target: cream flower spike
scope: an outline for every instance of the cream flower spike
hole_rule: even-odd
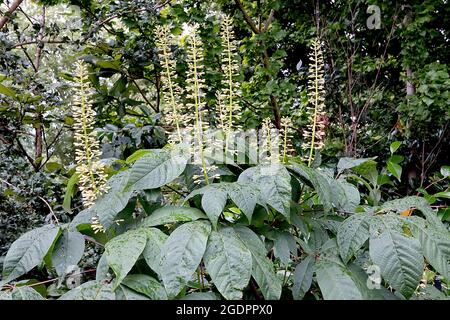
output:
[[[187,125],[188,119],[187,113],[184,106],[181,102],[181,96],[183,92],[177,81],[176,65],[171,48],[173,41],[169,26],[157,26],[155,31],[156,37],[156,43],[158,50],[158,54],[162,69],[162,81],[163,103],[163,109],[167,123],[175,128],[175,133],[171,135],[171,139],[172,143],[182,142],[182,127]]]
[[[314,157],[314,151],[322,149],[324,146],[325,131],[326,123],[326,115],[324,110],[325,106],[324,71],[324,62],[321,47],[320,40],[317,38],[313,40],[311,45],[310,60],[308,88],[308,105],[306,108],[310,122],[308,126],[303,131],[304,142],[302,146],[307,152],[307,156],[306,160],[310,166]]]
[[[74,138],[76,167],[76,171],[79,176],[79,188],[82,194],[82,199],[84,207],[89,207],[93,205],[99,194],[106,192],[106,183],[107,177],[105,165],[99,161],[101,154],[99,144],[94,131],[95,114],[92,107],[91,90],[89,85],[87,67],[82,61],[77,61],[75,65],[76,69],[75,84],[74,83],[75,91],[72,106],[72,110],[74,122]],[[104,230],[97,218],[93,220],[93,231]]]
[[[238,80],[239,74],[238,56],[237,49],[238,45],[233,30],[233,19],[226,15],[222,18],[221,25],[221,37],[223,49],[221,53],[221,61],[224,77],[222,85],[223,89],[217,94],[217,98],[219,113],[220,124],[219,129],[222,129],[224,133],[225,147],[225,152],[229,151],[229,137],[232,133],[232,131],[238,129],[236,121],[240,118],[240,106],[238,102],[239,90],[239,84]]]

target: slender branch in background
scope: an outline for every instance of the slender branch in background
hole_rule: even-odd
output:
[[[244,7],[243,6],[242,2],[239,0],[235,0],[235,2],[238,7],[242,13],[247,23],[255,34],[260,34],[261,32],[259,29],[248,14]]]
[[[44,202],[47,206],[49,209],[51,214],[54,218],[57,225],[58,224],[59,226],[59,221],[53,210],[50,205],[43,197],[39,196],[37,197]]]
[[[0,30],[5,26],[10,19],[10,17],[14,12],[20,5],[23,1],[24,0],[15,0],[12,4],[7,12],[0,20]]]
[[[142,97],[145,101],[154,111],[158,113],[159,112],[158,108],[157,108],[152,104],[151,103],[148,99],[145,94],[139,86],[136,80],[130,77],[131,80],[141,95]]]

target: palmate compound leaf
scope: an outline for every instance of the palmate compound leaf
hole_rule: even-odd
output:
[[[309,290],[312,283],[313,276],[314,270],[314,263],[315,265],[314,257],[309,255],[299,264],[296,267],[294,275],[294,283],[292,289],[292,295],[295,300],[300,300],[304,297],[305,293]]]
[[[359,300],[363,299],[363,295],[352,277],[350,272],[340,259],[338,252],[337,244],[335,239],[331,239],[322,246],[320,257],[315,266],[317,281],[321,290],[324,300]]]
[[[369,252],[372,262],[379,267],[383,278],[388,282],[391,287],[399,291],[404,297],[408,298],[412,295],[419,284],[422,275],[424,264],[419,240],[405,236],[396,230],[391,228],[387,225],[385,229],[381,231],[371,227],[371,233],[369,243]]]
[[[52,225],[45,225],[45,226],[34,229],[24,234],[12,244],[5,258],[3,265],[3,282],[9,282],[28,272],[43,261],[44,258],[58,236],[60,231],[59,227]]]
[[[326,177],[318,171],[311,168],[301,163],[293,163],[289,168],[303,178],[309,181],[312,186],[317,193],[319,199],[322,203],[325,211],[327,212],[331,210],[333,206],[333,202],[332,195],[334,191],[330,189],[330,185]]]
[[[145,231],[141,229],[137,229],[128,231],[110,240],[105,246],[105,250],[104,254],[109,265],[116,275],[116,278],[113,289],[117,288],[122,281],[132,268],[139,258],[145,247],[147,242],[147,236]]]
[[[139,190],[159,188],[169,183],[182,174],[186,166],[188,159],[187,154],[180,149],[173,149],[171,150],[153,150],[149,153],[144,155],[136,161],[130,169],[130,175],[125,189]]]
[[[420,242],[423,254],[431,266],[438,272],[447,279],[450,278],[450,236],[448,232],[433,227],[432,225],[424,223],[425,221],[418,217],[409,217],[408,221],[414,235]]]
[[[74,231],[64,230],[61,236],[56,243],[52,253],[52,263],[59,277],[63,277],[69,271],[73,270],[72,266],[76,266],[82,257],[84,252],[85,246],[85,241],[84,237],[81,233]]]
[[[242,291],[248,284],[250,280],[252,269],[252,257],[251,253],[235,232],[233,228],[228,227],[217,231],[212,231],[208,240],[206,251],[204,257],[204,261],[206,268],[219,292],[227,299],[232,300],[242,299]]]
[[[212,184],[195,190],[184,200],[186,201],[197,195],[202,195],[202,206],[214,228],[217,226],[218,219],[225,207],[228,196],[244,214],[250,222],[257,203],[258,193],[258,188],[254,183],[244,182],[236,182],[230,183],[224,182],[222,183]]]
[[[339,226],[337,234],[337,242],[339,249],[340,256],[346,264],[356,252],[368,240],[369,236],[369,224],[370,216],[363,214],[354,214],[343,221]]]
[[[194,221],[183,224],[173,231],[165,242],[162,248],[161,265],[161,275],[168,297],[172,298],[179,294],[179,293],[191,278],[200,263],[206,249],[208,237],[211,231],[211,226],[209,222],[203,221]]]
[[[253,183],[258,188],[259,194],[258,200],[264,205],[267,204],[285,216],[288,221],[290,220],[290,205],[292,190],[290,174],[284,166],[280,164],[271,164],[273,165],[259,166],[250,168],[244,171],[239,177],[238,181],[241,182]]]
[[[233,228],[240,239],[250,251],[252,255],[252,276],[256,281],[263,295],[266,300],[277,300],[281,297],[282,284],[282,280],[278,278],[275,272],[273,263],[266,257],[267,251],[263,242],[253,231],[246,227],[242,226],[237,226]]]
[[[58,300],[115,300],[116,296],[113,290],[112,285],[101,281],[97,281],[93,280],[85,283],[69,291],[61,296]]]

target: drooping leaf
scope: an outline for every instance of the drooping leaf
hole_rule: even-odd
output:
[[[252,275],[256,281],[263,295],[266,300],[276,300],[280,298],[282,287],[282,282],[280,278],[278,278],[274,271],[273,263],[266,257],[267,251],[261,239],[252,231],[248,228],[241,226],[234,227],[234,229],[240,239],[250,251],[252,255]]]
[[[355,158],[343,157],[339,159],[337,166],[338,173],[340,173],[344,171],[345,170],[353,168],[363,164],[371,160],[373,161],[376,157],[370,158]]]
[[[432,265],[434,269],[446,278],[450,278],[450,237],[449,233],[432,227],[434,226],[418,223],[411,223],[413,233],[420,243],[424,255],[428,262]]]
[[[6,255],[3,265],[3,281],[6,282],[13,280],[26,273],[42,262],[48,251],[50,249],[59,233],[59,228],[52,225],[47,225],[32,230],[19,237],[11,246]]]
[[[369,224],[370,216],[363,214],[354,214],[343,221],[340,225],[338,229],[337,237],[337,241],[340,255],[346,264],[356,252],[368,240],[369,236]]]
[[[147,239],[146,233],[142,230],[139,229],[135,230],[131,230],[112,239],[105,246],[105,250],[104,254],[109,265],[116,275],[116,280],[114,284],[114,290],[119,285],[134,265],[143,251],[146,245]]]
[[[250,222],[255,208],[257,203],[257,194],[255,188],[252,184],[239,182],[236,182],[229,185],[228,192],[231,199],[236,205],[244,214]]]
[[[59,300],[115,300],[115,293],[113,292],[112,285],[99,281],[89,281],[69,291],[60,297]]]
[[[192,221],[184,224],[174,230],[165,242],[163,246],[161,260],[161,276],[169,298],[175,297],[180,292],[190,279],[200,263],[205,251],[208,237],[211,231],[211,227],[209,223],[205,221]]]
[[[143,274],[130,274],[122,281],[123,285],[127,286],[137,292],[145,295],[152,300],[167,300],[167,295],[164,286],[158,281],[150,276]]]
[[[108,262],[105,254],[103,254],[100,259],[97,265],[96,272],[96,280],[99,281],[106,279],[108,274],[109,268]]]
[[[238,182],[252,182],[257,186],[260,193],[259,199],[263,204],[267,204],[285,216],[288,221],[290,218],[290,204],[292,189],[291,182],[291,177],[285,167],[279,164],[274,164],[266,166],[259,166],[250,168],[244,171],[239,177]]]
[[[64,230],[61,236],[56,243],[52,255],[52,262],[57,272],[58,276],[63,277],[68,272],[72,271],[74,266],[76,266],[82,257],[84,252],[85,246],[85,241],[84,237],[80,232],[74,231]]]
[[[238,237],[232,228],[225,228],[218,231],[212,231],[209,238],[204,258],[206,268],[219,292],[227,299],[242,299],[242,291],[248,284],[250,280],[252,269],[252,256],[250,252]]]
[[[416,239],[407,237],[392,229],[386,228],[383,232],[379,233],[376,231],[371,233],[369,245],[369,252],[372,262],[379,266],[383,277],[393,288],[397,290],[403,295],[408,298],[413,294],[420,281],[424,266],[420,244]]]
[[[306,292],[310,289],[312,282],[314,270],[314,263],[315,265],[314,257],[309,255],[304,259],[303,259],[301,263],[297,265],[294,275],[294,283],[292,289],[293,298],[296,300],[301,300],[304,296]]]
[[[335,239],[331,239],[326,243],[324,244],[321,250],[320,260],[315,263],[317,281],[324,299],[325,300],[362,300],[362,294],[352,278],[348,269],[342,262],[338,255],[338,251],[337,244]]]
[[[161,267],[161,259],[162,249],[164,244],[168,237],[165,233],[156,228],[144,228],[147,236],[147,243],[144,250],[142,254],[149,267],[159,275],[161,274],[160,265]]]
[[[143,227],[151,227],[173,223],[182,222],[187,222],[194,221],[200,219],[207,219],[207,216],[198,209],[197,208],[172,206],[166,206],[156,210],[149,216],[142,220],[141,225]]]
[[[324,210],[327,212],[331,210],[333,206],[332,198],[331,196],[333,191],[330,188],[329,183],[325,176],[301,163],[296,163],[292,165],[291,169],[305,179],[312,185],[324,207]]]
[[[281,263],[286,266],[290,261],[290,257],[291,253],[296,255],[297,247],[296,241],[294,237],[288,232],[277,231],[272,234],[274,242],[274,256],[280,259]]]
[[[117,216],[121,211],[125,209],[127,205],[132,194],[132,191],[123,191],[124,188],[129,175],[129,171],[124,171],[113,176],[108,180],[107,185],[108,191],[98,198],[94,204],[90,209],[94,211],[96,215],[97,214],[101,224],[106,228],[112,225]]]
[[[79,178],[79,174],[75,172],[70,178],[68,181],[64,198],[62,206],[63,208],[66,212],[71,213],[71,202],[75,187],[75,186],[78,182]]]
[[[390,173],[397,178],[398,181],[401,181],[402,167],[398,164],[394,162],[390,161],[388,161],[387,164],[387,168]]]
[[[223,210],[226,204],[227,198],[227,192],[219,188],[214,187],[210,187],[204,192],[202,199],[202,206],[211,222],[213,227],[216,228],[219,217]]]

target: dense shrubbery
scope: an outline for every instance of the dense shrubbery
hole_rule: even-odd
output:
[[[148,300],[152,299],[448,299],[450,274],[449,136],[447,44],[448,7],[437,1],[413,1],[405,5],[381,4],[381,29],[368,29],[365,3],[358,1],[324,1],[313,5],[300,1],[123,1],[83,2],[67,7],[52,0],[20,7],[0,31],[0,260],[3,270],[0,280],[0,299]],[[249,141],[245,149],[233,149],[234,133],[258,131],[258,144]],[[219,146],[230,161],[225,164],[215,152]]]

